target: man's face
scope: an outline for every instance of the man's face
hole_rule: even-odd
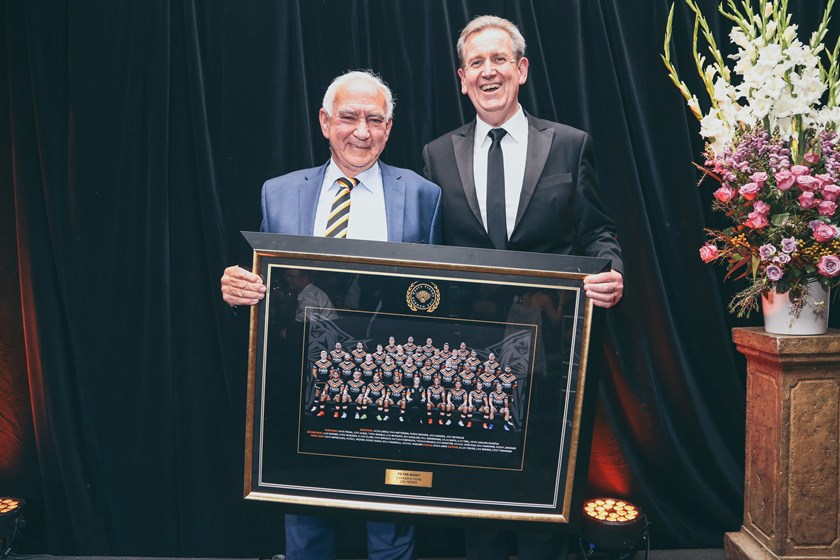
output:
[[[528,71],[528,60],[524,57],[517,61],[514,54],[512,38],[504,30],[490,27],[467,36],[464,46],[464,65],[457,71],[461,81],[462,93],[468,95],[478,114],[484,121],[493,126],[500,126],[518,111],[518,94],[520,85],[526,82]]]
[[[371,167],[377,160],[385,147],[392,125],[392,120],[386,119],[387,104],[384,94],[366,80],[356,79],[348,82],[336,92],[331,116],[322,108],[319,114],[320,123],[323,135],[329,140],[333,158],[340,170],[349,177],[354,177]]]

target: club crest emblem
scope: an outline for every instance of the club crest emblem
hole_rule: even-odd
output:
[[[406,294],[406,303],[410,310],[415,311],[425,311],[431,313],[440,305],[440,291],[434,283],[428,282],[414,281],[408,288]]]

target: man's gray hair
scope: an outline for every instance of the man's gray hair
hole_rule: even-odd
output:
[[[328,115],[332,116],[336,93],[345,85],[351,81],[359,79],[366,81],[381,91],[385,98],[386,102],[386,119],[390,120],[392,116],[395,103],[391,90],[380,77],[370,70],[361,70],[357,71],[349,71],[341,75],[334,79],[327,89],[323,98],[322,107]]]
[[[468,37],[474,33],[490,28],[498,28],[508,33],[512,40],[514,52],[517,61],[525,56],[526,44],[525,40],[517,26],[508,20],[497,16],[487,15],[483,15],[475,18],[468,23],[466,27],[462,30],[457,43],[457,51],[461,66],[465,65],[464,55],[465,43]]]

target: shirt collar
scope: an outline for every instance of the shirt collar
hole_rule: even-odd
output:
[[[359,174],[355,177],[359,182],[356,188],[363,188],[374,193],[382,189],[381,172],[378,160],[370,168]],[[325,180],[329,190],[334,191],[338,188],[335,182],[337,179],[345,176],[334,161],[331,157],[328,167],[326,171]]]
[[[478,116],[476,117],[475,138],[479,140],[479,145],[483,145],[485,141],[489,141],[488,134],[491,129],[496,128],[504,128],[509,136],[517,143],[521,143],[527,140],[528,128],[528,121],[520,104],[517,112],[509,119],[499,127],[494,127],[484,121]]]

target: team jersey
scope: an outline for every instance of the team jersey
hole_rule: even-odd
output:
[[[436,348],[433,344],[427,344],[423,346],[422,347],[422,352],[425,356],[430,357],[433,355]]]
[[[368,384],[367,389],[367,394],[368,398],[374,401],[382,397],[385,386],[382,382],[373,382]]]
[[[433,368],[424,366],[420,371],[422,382],[425,386],[429,386],[432,384],[433,378],[436,372]]]
[[[490,394],[489,398],[490,400],[490,404],[497,410],[505,406],[505,402],[508,396],[503,392],[499,393],[495,391]]]
[[[450,388],[454,385],[454,381],[457,374],[456,370],[452,369],[444,369],[440,371],[442,385],[448,388]]]
[[[403,396],[406,390],[405,386],[401,384],[400,385],[392,384],[387,387],[387,389],[389,394],[392,401],[397,402],[403,400]]]
[[[485,372],[478,376],[478,380],[483,384],[483,387],[488,389],[488,392],[493,390],[496,379],[495,375]]]
[[[477,372],[478,367],[481,363],[478,358],[469,357],[464,363],[464,368],[472,372]]]
[[[352,356],[354,360],[358,365],[364,362],[367,352],[363,349],[357,349],[352,350]]]
[[[389,385],[393,378],[394,373],[397,368],[396,364],[384,364],[381,366],[382,376],[383,382]]]
[[[388,344],[384,349],[385,352],[393,356],[397,352],[397,348],[396,344]]]
[[[405,365],[401,368],[403,376],[403,382],[409,386],[415,375],[417,371],[417,366],[413,365]]]
[[[476,389],[470,392],[469,395],[470,400],[473,407],[484,407],[484,401],[487,395],[483,390]]]
[[[362,380],[358,380],[352,379],[346,383],[346,390],[351,399],[355,401],[362,393],[366,383]]]
[[[333,398],[340,395],[343,391],[344,386],[344,382],[339,379],[329,379],[325,385],[325,389],[330,397]]]
[[[380,365],[384,364],[385,360],[386,355],[387,356],[386,352],[382,351],[383,352],[376,352],[372,354],[373,361],[376,365]]]
[[[416,343],[410,342],[406,342],[403,346],[403,350],[408,354],[413,354],[417,347]]]
[[[421,385],[420,387],[416,387],[412,385],[408,390],[407,394],[411,405],[416,406],[420,405],[424,400],[425,389]]]
[[[503,373],[497,378],[501,382],[503,388],[506,393],[510,393],[516,384],[517,379],[514,374]]]
[[[443,360],[449,359],[452,355],[452,351],[448,350],[441,350],[440,355]]]
[[[313,365],[313,370],[315,374],[316,380],[317,383],[322,384],[326,382],[329,378],[332,363],[328,360],[317,360]]]
[[[465,371],[458,374],[458,376],[461,380],[463,386],[466,388],[472,387],[474,385],[475,377],[474,373],[467,371]]]
[[[345,352],[342,350],[334,350],[330,352],[330,355],[331,359],[334,364],[338,364],[343,361],[343,359]]]
[[[419,348],[417,352],[416,352],[411,356],[415,364],[423,364],[428,357],[424,354],[420,352],[419,353]]]
[[[489,360],[483,363],[485,372],[491,373],[495,373],[499,369],[500,365],[498,361],[491,361]]]
[[[405,353],[401,354],[398,353],[393,356],[393,360],[396,365],[400,367],[404,364],[406,360],[409,356]]]
[[[441,365],[445,362],[445,359],[439,354],[437,355],[433,355],[428,358],[431,362],[432,366],[439,369]]]
[[[446,390],[442,387],[438,386],[433,386],[428,388],[427,397],[430,402],[435,405],[443,403],[446,394]]]
[[[341,362],[338,366],[339,370],[341,373],[342,378],[347,379],[352,378],[354,370],[356,369],[356,364],[352,362]]]
[[[378,369],[376,364],[372,362],[363,362],[359,368],[362,373],[362,377],[365,382],[369,382],[372,381],[373,376],[376,370]]]
[[[463,405],[467,397],[467,392],[463,389],[453,389],[449,391],[449,401],[456,409]]]

